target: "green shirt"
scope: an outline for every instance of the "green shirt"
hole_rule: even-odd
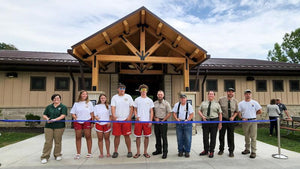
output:
[[[223,115],[222,117],[226,119],[228,119],[231,117],[228,117],[228,100],[227,96],[223,96],[225,97],[220,97],[219,102],[220,105],[222,110]],[[231,112],[231,116],[234,115],[235,112],[238,112],[238,103],[236,99],[235,98],[231,98],[230,103]]]
[[[61,103],[61,104],[56,107],[55,108],[53,104],[48,105],[45,110],[43,114],[47,116],[50,119],[54,119],[59,117],[63,114],[67,116],[67,107]],[[46,121],[45,128],[54,128],[52,129],[60,128],[64,128],[65,126],[65,122],[57,122],[47,123]],[[66,120],[64,119],[66,118],[62,119],[62,120]]]
[[[214,118],[218,118],[220,116],[218,115],[222,113],[222,112],[221,108],[218,102],[214,101],[211,101],[210,114],[209,118],[207,115],[207,110],[209,105],[209,101],[205,101],[203,102],[202,102],[199,108],[199,109],[206,118],[210,119]]]

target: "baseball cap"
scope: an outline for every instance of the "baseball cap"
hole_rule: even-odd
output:
[[[180,94],[180,98],[186,98],[188,97],[184,94]]]
[[[244,92],[244,94],[248,93],[252,93],[253,92],[249,89],[246,89]]]
[[[235,92],[235,89],[233,88],[228,88],[227,91],[231,91]]]

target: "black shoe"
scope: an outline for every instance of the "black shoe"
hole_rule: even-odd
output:
[[[203,151],[198,155],[201,156],[208,155],[208,152],[204,150],[205,151]]]
[[[223,150],[220,150],[218,153],[218,155],[223,155],[224,151],[223,153]]]
[[[183,152],[179,152],[178,155],[180,157],[184,156],[183,155]]]
[[[210,152],[209,154],[209,158],[213,158],[214,156],[214,152]]]
[[[155,151],[151,154],[154,155],[162,154],[163,153],[159,151]]]
[[[118,156],[118,152],[114,152],[112,156],[112,158],[117,158]]]
[[[249,150],[246,150],[242,151],[242,153],[243,155],[250,154],[250,151]]]
[[[166,159],[167,158],[167,154],[163,154],[162,157],[162,159]]]
[[[233,152],[229,152],[229,157],[234,157],[234,153]]]
[[[185,152],[185,157],[187,158],[191,157],[190,156],[189,152]]]
[[[127,157],[127,158],[131,158],[133,156],[132,152],[128,152]]]

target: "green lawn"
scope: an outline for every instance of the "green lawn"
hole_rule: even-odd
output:
[[[15,132],[1,132],[0,141],[0,147],[4,147],[4,146],[18,142],[32,137],[40,134],[38,133],[31,133],[21,132],[23,133]]]
[[[287,130],[281,129],[280,134],[281,132],[281,148],[287,149],[293,151],[300,153],[300,132],[297,132],[296,130],[295,134],[289,133],[291,134],[287,135]],[[258,128],[257,135],[257,140],[273,145],[277,146],[278,145],[277,140],[277,136],[269,136],[269,128],[265,127],[260,127],[262,128]],[[236,127],[235,130],[236,133],[243,134],[243,131],[241,127]]]

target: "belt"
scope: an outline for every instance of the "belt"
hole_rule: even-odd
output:
[[[246,120],[256,120],[256,118],[249,118]]]
[[[205,120],[210,121],[218,121],[218,118],[208,118]]]

